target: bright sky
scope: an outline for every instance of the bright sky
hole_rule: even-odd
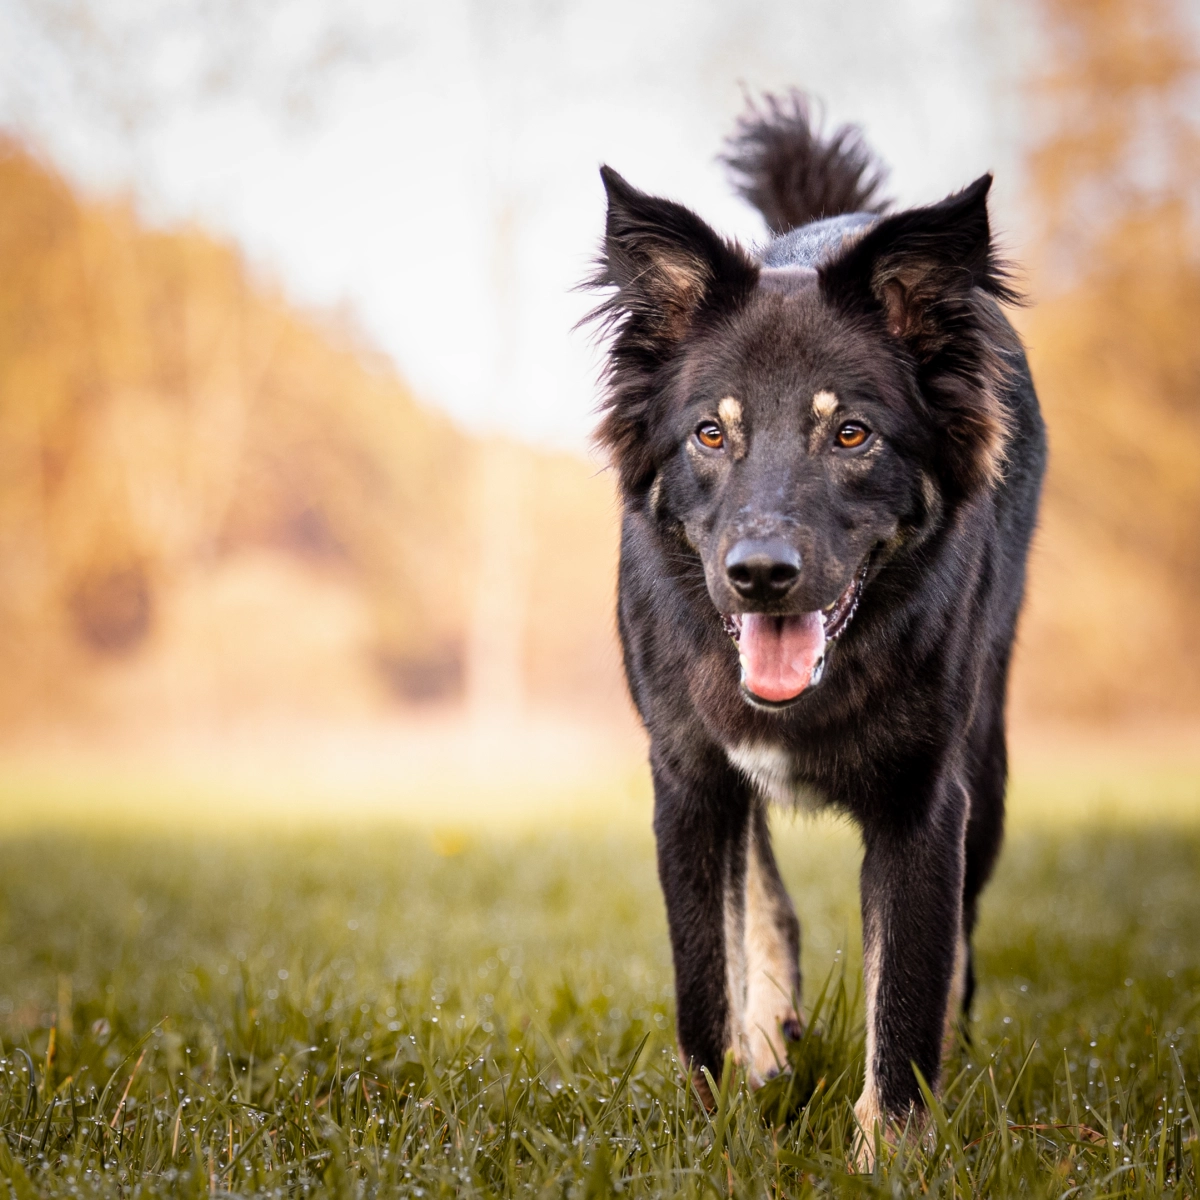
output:
[[[253,262],[303,304],[346,307],[424,398],[472,425],[504,428],[537,441],[581,448],[592,425],[597,357],[586,335],[571,330],[590,302],[571,288],[585,275],[602,227],[603,201],[596,167],[607,160],[638,186],[683,200],[724,231],[754,241],[764,232],[756,214],[732,196],[715,158],[747,91],[801,86],[825,101],[831,122],[858,122],[892,170],[891,194],[907,204],[931,201],[991,168],[998,173],[994,212],[1010,247],[1019,252],[1020,80],[1033,59],[1034,25],[1024,6],[957,0],[449,0],[431,4],[330,0],[0,0],[0,123],[26,136],[73,178],[100,192],[130,190],[149,219],[163,224],[192,218],[241,244]]]

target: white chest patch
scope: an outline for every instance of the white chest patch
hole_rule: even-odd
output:
[[[797,781],[790,756],[780,748],[760,743],[745,743],[726,748],[727,756],[732,765],[742,773],[764,799],[781,806],[814,809],[822,805],[822,798],[808,787]]]

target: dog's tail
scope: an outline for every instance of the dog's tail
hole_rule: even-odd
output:
[[[887,172],[864,143],[858,128],[846,124],[823,137],[819,115],[814,118],[808,97],[795,90],[782,97],[766,94],[760,106],[750,101],[721,157],[738,192],[761,212],[772,232],[778,235],[818,219],[853,212],[883,212],[890,202],[876,198]]]

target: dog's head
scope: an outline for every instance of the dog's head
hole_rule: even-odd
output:
[[[605,167],[608,211],[604,250],[595,284],[613,290],[598,312],[611,331],[607,397],[598,436],[614,460],[627,503],[643,506],[649,518],[698,557],[716,614],[739,642],[746,699],[764,706],[787,706],[822,677],[827,646],[850,625],[864,583],[875,569],[961,503],[994,484],[1002,470],[1007,430],[1000,390],[1005,373],[1006,328],[991,297],[1013,297],[992,252],[986,204],[990,175],[936,205],[861,222],[818,267],[765,267],[680,205],[643,194]]]

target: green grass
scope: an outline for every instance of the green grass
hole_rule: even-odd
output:
[[[780,855],[804,922],[805,1007],[818,1010],[791,1074],[753,1096],[730,1076],[711,1115],[683,1085],[673,1049],[670,957],[648,833],[580,827],[566,834],[453,837],[383,826],[304,833],[18,832],[0,844],[0,1171],[13,1195],[281,1194],[483,1196],[1031,1195],[1196,1195],[1200,1169],[1197,1013],[1200,978],[1200,824],[1060,826],[1039,833],[1026,819],[1012,835],[983,911],[974,1043],[953,1056],[936,1110],[936,1140],[913,1139],[867,1178],[846,1173],[862,1064],[855,838],[837,826],[781,823]]]

